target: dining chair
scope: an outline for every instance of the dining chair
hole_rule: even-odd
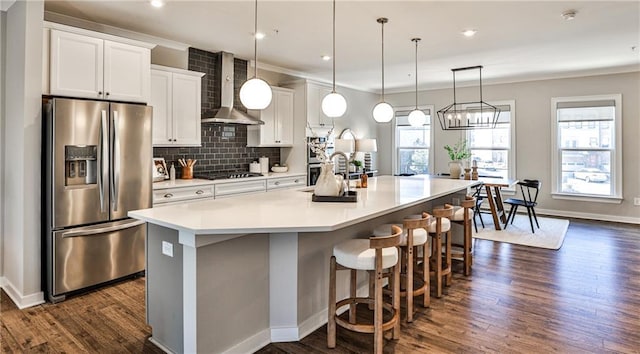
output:
[[[535,211],[535,207],[537,204],[537,200],[541,186],[541,182],[538,180],[525,179],[517,183],[519,185],[522,196],[522,199],[510,198],[503,202],[512,206],[511,207],[504,228],[506,229],[510,219],[512,224],[519,206],[526,207],[532,231],[532,233],[536,233],[533,224],[534,219],[536,224],[539,229],[539,225]]]

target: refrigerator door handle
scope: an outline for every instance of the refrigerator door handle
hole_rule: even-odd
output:
[[[124,223],[119,223],[119,224],[106,227],[94,228],[96,227],[90,227],[78,229],[77,228],[63,233],[62,232],[61,237],[64,238],[82,236],[86,236],[111,232],[136,227],[145,223],[145,221],[139,220],[131,220]]]
[[[118,112],[114,110],[113,113],[113,120],[114,142],[114,148],[113,164],[114,166],[113,171],[112,186],[111,191],[112,189],[113,198],[112,203],[114,212],[117,211],[118,205],[119,195],[118,191],[120,179],[120,169],[121,165],[120,146],[119,129],[119,125]]]
[[[101,212],[105,212],[105,208],[104,181],[104,174],[108,167],[104,165],[108,162],[108,144],[106,141],[108,135],[107,124],[107,114],[106,110],[101,110],[101,128],[100,133],[98,163],[99,170],[97,175],[98,179],[98,183],[100,202],[100,206]]]

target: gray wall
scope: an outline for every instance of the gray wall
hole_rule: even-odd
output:
[[[5,65],[6,41],[6,12],[0,10],[0,132],[5,132],[5,75],[6,69]],[[4,200],[4,194],[3,190],[4,182],[4,162],[5,158],[4,153],[4,138],[2,133],[0,133],[0,201]],[[0,251],[0,279],[2,279],[4,272],[3,252]],[[0,226],[0,250],[4,249],[4,232]],[[0,225],[3,225],[4,203],[0,202]]]
[[[4,148],[11,158],[3,160],[4,167],[3,180],[4,187],[2,232],[3,236],[3,287],[19,306],[29,306],[43,302],[40,280],[40,179],[41,173],[40,160],[42,76],[42,43],[43,1],[17,1],[8,9],[6,17],[6,38],[11,38],[6,43],[6,74],[4,78],[7,87],[12,89],[5,92],[5,125],[2,131]]]
[[[615,74],[491,85],[483,85],[484,101],[515,100],[516,148],[516,178],[537,178],[543,181],[543,189],[539,208],[559,215],[628,221],[635,218],[636,223],[640,218],[640,207],[633,206],[633,198],[640,195],[640,118],[640,72]],[[621,93],[623,104],[622,110],[623,168],[623,191],[624,201],[620,204],[611,204],[551,199],[551,131],[552,127],[551,106],[551,97],[560,97],[608,94]],[[434,116],[435,140],[432,145],[435,150],[435,172],[441,172],[447,169],[448,158],[443,148],[444,144],[454,144],[462,133],[454,131],[442,131]],[[392,146],[391,145],[392,125],[380,125],[378,131],[378,141],[389,142],[377,152],[385,173],[391,173]],[[419,104],[433,104],[437,110],[453,102],[452,89],[419,92]],[[395,106],[409,106],[414,103],[413,93],[387,95],[388,101]],[[466,96],[477,90],[477,86],[469,88],[456,88],[456,92]]]

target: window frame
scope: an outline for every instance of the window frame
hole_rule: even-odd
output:
[[[503,106],[509,106],[510,120],[509,122],[510,126],[510,142],[508,150],[508,162],[509,166],[507,174],[507,179],[516,179],[517,174],[516,157],[516,105],[515,100],[503,100],[499,101],[488,101],[488,103],[496,107]],[[507,194],[515,192],[515,186],[507,188],[503,188],[502,190],[507,192]],[[470,139],[471,130],[466,130],[465,138],[469,141]],[[497,148],[494,150],[506,150],[502,148]],[[473,150],[470,146],[469,150]]]
[[[396,107],[394,111],[392,140],[394,152],[393,151],[392,166],[392,174],[396,175],[400,173],[398,170],[399,166],[399,149],[402,148],[397,145],[398,139],[398,112],[409,112],[415,109],[415,106],[404,106],[400,107]],[[430,143],[428,147],[423,149],[428,149],[428,160],[429,158],[428,174],[433,174],[434,168],[435,155],[433,147],[435,136],[433,126],[434,121],[435,105],[419,105],[417,109],[424,110],[428,110],[430,114],[426,117],[428,117],[426,125],[429,125],[429,135]],[[408,146],[403,148],[409,148]]]
[[[551,174],[552,180],[551,195],[553,199],[576,200],[619,204],[623,201],[622,180],[623,171],[622,166],[622,94],[606,94],[604,95],[577,96],[567,97],[553,97],[551,100],[551,141],[552,145],[551,154]],[[558,116],[557,111],[558,103],[571,102],[579,103],[593,101],[606,101],[604,100],[614,101],[615,107],[614,121],[613,124],[614,130],[613,147],[605,151],[612,151],[609,174],[614,174],[613,178],[608,179],[613,183],[611,195],[603,195],[580,193],[569,193],[561,191],[562,181],[562,168],[561,164],[562,160],[561,155],[564,150],[561,147]],[[603,151],[602,148],[592,149],[584,147],[581,150]]]

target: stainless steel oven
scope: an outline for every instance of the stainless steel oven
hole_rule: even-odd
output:
[[[308,164],[308,169],[307,174],[308,178],[307,185],[310,186],[315,185],[320,174],[321,168],[321,164],[319,163],[315,163],[311,164]]]
[[[315,142],[319,144],[326,143],[326,154],[329,155],[333,152],[333,146],[331,141],[328,141],[326,137],[307,137],[307,143]],[[318,164],[322,162],[318,159],[317,155],[307,144],[307,164]]]

